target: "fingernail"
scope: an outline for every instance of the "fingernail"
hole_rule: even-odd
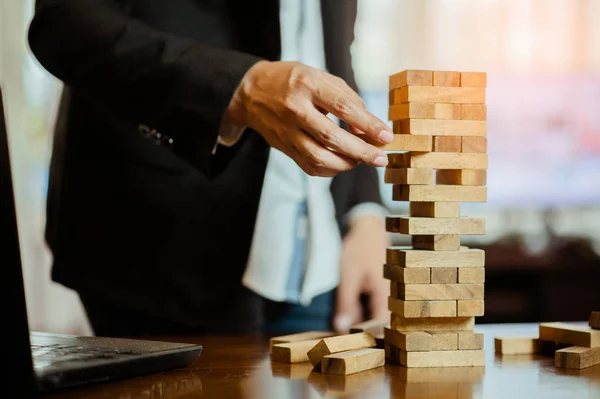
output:
[[[373,166],[380,167],[386,166],[388,164],[388,160],[386,156],[378,156],[373,162]]]
[[[378,139],[379,141],[388,144],[386,143],[391,143],[393,140],[393,135],[390,131],[384,130],[379,134]]]
[[[351,325],[351,319],[349,315],[347,314],[339,314],[335,316],[334,323],[334,328],[338,331],[345,331],[350,329]]]

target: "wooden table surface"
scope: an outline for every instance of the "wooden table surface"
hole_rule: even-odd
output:
[[[201,343],[204,347],[202,354],[189,368],[150,376],[86,387],[45,396],[49,399],[134,399],[243,398],[311,398],[332,397],[377,398],[460,399],[466,398],[513,399],[525,398],[564,399],[600,399],[600,365],[582,370],[555,369],[553,357],[527,355],[499,356],[494,354],[493,337],[503,335],[537,335],[537,324],[476,325],[476,330],[485,333],[486,367],[410,369],[392,365],[344,377],[320,374],[312,371],[309,363],[289,365],[269,361],[268,338],[255,336],[185,338],[168,339],[173,341]]]

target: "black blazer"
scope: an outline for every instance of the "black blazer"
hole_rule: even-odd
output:
[[[29,31],[29,46],[41,65],[66,84],[55,133],[48,198],[47,239],[54,256],[53,279],[78,291],[81,295],[182,326],[204,328],[219,322],[228,308],[244,306],[235,300],[249,251],[268,153],[268,144],[254,131],[246,131],[241,142],[231,148],[220,148],[216,156],[211,155],[221,120],[232,94],[246,71],[260,59],[277,60],[280,54],[279,9],[278,0],[39,0]],[[352,71],[349,47],[353,37],[356,1],[322,0],[327,68],[356,87]],[[336,177],[332,185],[338,218],[357,202],[380,201],[376,171],[364,166]],[[140,133],[141,124],[173,139],[172,147]]]

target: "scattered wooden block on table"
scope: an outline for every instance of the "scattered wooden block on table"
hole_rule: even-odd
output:
[[[460,87],[461,77],[460,72],[450,71],[433,71],[433,86],[459,87]]]
[[[469,350],[447,351],[409,352],[399,350],[400,360],[400,364],[406,367],[452,367],[475,366],[485,366],[485,352],[482,350]]]
[[[459,119],[466,120],[487,120],[487,110],[486,105],[482,104],[461,104],[461,118]]]
[[[600,329],[600,311],[595,311],[591,313],[589,321],[589,326],[592,328],[596,329]]]
[[[600,364],[600,347],[589,348],[587,347],[573,346],[563,349],[557,350],[555,353],[555,366],[560,368],[575,369],[583,369]]]
[[[318,331],[309,331],[307,332],[301,332],[283,336],[279,336],[270,338],[270,349],[272,350],[273,345],[283,343],[287,343],[317,339],[334,336],[335,334],[334,332]]]
[[[271,357],[273,361],[287,363],[293,363],[308,362],[309,359],[306,353],[319,342],[318,338],[313,340],[302,341],[287,343],[274,344],[271,350]]]
[[[485,251],[478,249],[472,249],[465,247],[461,247],[459,251],[433,251],[412,249],[404,247],[388,247],[386,250],[386,258],[388,263],[408,268],[431,268],[442,267],[473,268],[483,267],[485,263]]]
[[[487,74],[483,72],[461,72],[461,87],[476,87],[485,88],[487,84]]]
[[[433,71],[427,70],[406,70],[399,73],[389,76],[389,88],[394,89],[399,88],[405,86],[433,86]]]
[[[461,152],[466,153],[487,153],[487,137],[461,137]]]
[[[417,217],[446,218],[460,218],[460,203],[456,202],[410,202],[410,216]]]
[[[480,169],[469,169],[455,170],[441,169],[436,171],[436,184],[443,185],[475,186],[482,186],[486,185],[487,179],[487,171]]]
[[[418,168],[420,169],[412,168],[394,168],[386,167],[384,174],[384,182],[393,184],[424,185],[431,185],[433,181],[434,172],[433,169]]]
[[[432,339],[431,351],[443,351],[458,350],[458,333],[454,331],[431,331]]]
[[[484,284],[399,284],[398,289],[398,298],[407,301],[433,301],[456,300],[461,300],[484,299]]]
[[[462,141],[460,136],[434,136],[433,139],[432,152],[461,152],[462,146]],[[409,135],[407,136],[422,137],[431,137],[429,136],[419,136]],[[401,136],[406,136],[404,135],[398,135]],[[419,150],[413,150],[416,151],[421,151]]]
[[[421,185],[398,185],[394,184],[392,191],[394,201],[442,202],[440,201],[456,202],[486,202],[487,198],[487,190],[486,186],[445,185]]]
[[[486,96],[485,87],[451,87],[419,86],[405,86],[397,88],[390,85],[389,100],[390,105],[410,102],[423,103],[443,103],[466,104],[485,104],[486,100]]]
[[[458,284],[458,267],[435,267],[430,269],[431,271],[431,275],[430,280],[431,284]],[[407,268],[408,271],[412,269]]]
[[[402,135],[398,134],[393,136],[392,142],[387,144],[382,144],[366,136],[362,137],[361,138],[368,143],[377,147],[385,151],[432,151],[432,137],[430,136]]]
[[[457,170],[468,169],[486,169],[488,165],[488,158],[487,154],[475,153],[447,152],[409,152],[405,153],[388,154],[388,163],[394,167],[411,168],[431,168]]]
[[[369,348],[353,350],[328,355],[323,357],[321,363],[321,372],[328,374],[346,375],[372,369],[378,367],[382,367],[385,363],[385,353],[383,349]]]
[[[545,341],[552,341],[560,343],[586,347],[600,347],[600,331],[585,327],[576,326],[565,323],[541,323],[539,326],[539,339]]]
[[[487,132],[487,122],[474,120],[455,120],[433,119],[408,119],[404,120],[393,121],[392,127],[395,134],[415,135],[436,136],[486,136]]]
[[[446,218],[433,218],[415,217],[393,216],[386,218],[386,229],[388,232],[404,234],[417,235],[449,234],[468,235],[481,235],[485,234],[485,219],[481,218],[468,218],[464,217],[456,219]]]
[[[388,119],[392,121],[412,118],[413,119],[436,119],[436,104],[432,103],[413,103],[405,103],[393,105],[390,106],[388,112]]]
[[[538,337],[512,337],[508,336],[506,337],[495,337],[494,341],[495,347],[495,352],[498,354],[508,355],[527,354],[533,354],[540,353],[542,344]]]
[[[368,333],[356,333],[354,334],[343,335],[325,338],[318,342],[313,348],[308,351],[308,356],[312,364],[316,366],[320,364],[323,357],[332,354],[344,351],[365,348],[372,348],[378,346],[372,334]]]
[[[458,350],[478,350],[483,349],[484,345],[484,334],[475,332],[468,331],[470,332],[458,332]]]
[[[481,267],[482,268],[460,268],[458,271],[458,278],[457,282],[461,284],[483,284],[485,281],[485,268]]]
[[[467,330],[472,331],[474,327],[474,317],[455,317],[445,318],[441,317],[419,318],[404,318],[392,313],[391,316],[391,329],[398,331],[425,331],[429,332],[436,331],[463,331]]]
[[[420,235],[416,236],[411,236],[413,248],[417,250],[440,251],[458,251],[460,248],[460,235]]]
[[[391,295],[388,298],[388,309],[400,317],[409,318],[440,317],[457,317],[457,306],[456,301],[452,300],[436,301],[409,301],[401,300]],[[391,290],[397,296],[398,286],[395,290]]]
[[[431,276],[430,270],[427,268],[407,268],[396,265],[388,264],[384,264],[384,278],[400,283],[411,284],[429,284]]]
[[[430,351],[433,337],[430,333],[419,331],[405,332],[392,330],[387,327],[384,331],[385,342],[390,344],[397,348],[407,351]]]
[[[461,317],[474,316],[484,316],[484,300],[457,300],[457,316]]]

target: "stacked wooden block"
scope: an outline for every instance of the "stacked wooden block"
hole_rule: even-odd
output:
[[[486,92],[486,73],[409,70],[390,77],[390,98],[389,119],[393,121],[394,141],[382,149],[399,152],[388,154],[389,163],[385,173],[385,182],[393,185],[393,201],[410,201],[410,216],[395,216],[387,218],[386,227],[388,232],[412,235],[412,248],[388,248],[384,277],[392,281],[389,308],[391,312],[391,328],[385,330],[386,356],[392,361],[407,367],[484,366],[483,335],[473,332],[474,317],[484,315],[484,251],[477,249],[470,249],[460,245],[460,236],[485,234],[485,219],[461,217],[460,202],[485,202],[487,198],[486,182],[487,154],[485,90]]]

